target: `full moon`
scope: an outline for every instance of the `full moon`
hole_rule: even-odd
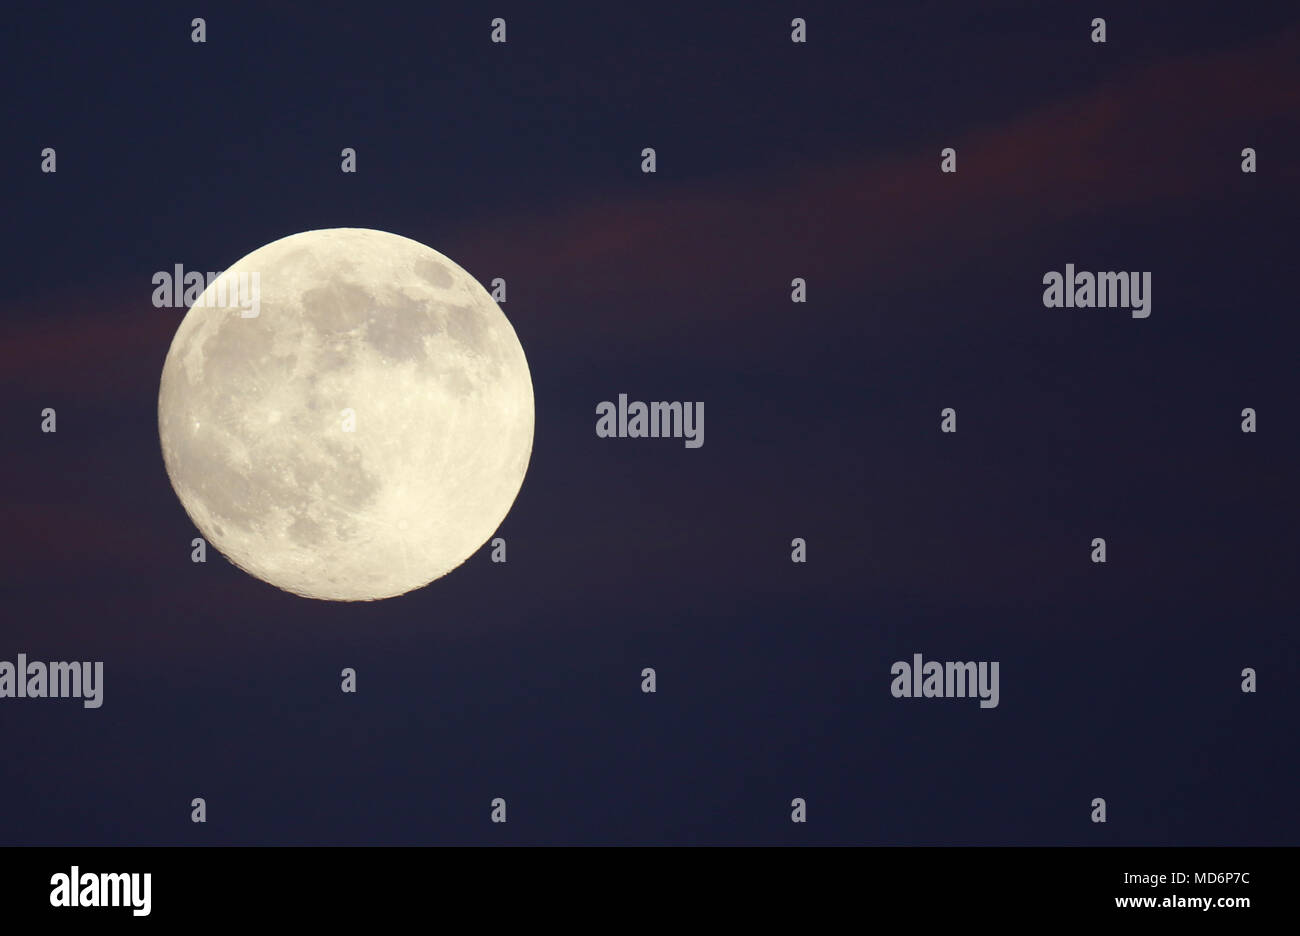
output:
[[[529,369],[520,341],[497,303],[470,274],[439,252],[410,239],[376,230],[343,228],[296,233],[255,250],[209,283],[181,321],[163,365],[158,408],[160,442],[166,471],[181,504],[206,541],[249,574],[298,596],[343,601],[383,599],[419,588],[455,569],[487,542],[505,518],[521,487],[531,454],[535,407]]]

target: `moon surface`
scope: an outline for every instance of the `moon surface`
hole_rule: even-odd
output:
[[[206,540],[245,572],[298,596],[343,601],[383,599],[421,587],[458,567],[493,535],[514,503],[530,460],[534,427],[533,385],[524,352],[510,323],[486,290],[455,262],[416,241],[382,231],[342,228],[296,233],[253,251],[210,283],[182,320],[163,365],[158,408],[160,442],[168,476],[183,506]]]

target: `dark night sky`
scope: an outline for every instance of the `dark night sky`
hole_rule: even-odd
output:
[[[1297,498],[1295,229],[1300,213],[1300,15],[1293,4],[748,3],[452,6],[223,6],[136,12],[134,5],[36,6],[6,12],[3,177],[6,228],[0,529],[0,659],[104,660],[105,704],[0,699],[0,844],[394,843],[1296,844],[1297,840]],[[153,308],[151,274],[174,266],[213,271],[290,232],[338,226],[380,228],[432,245],[485,282],[508,279],[507,313],[528,356],[538,407],[531,469],[503,527],[510,562],[492,565],[486,549],[428,588],[380,603],[338,604],[297,598],[247,576],[217,554],[191,564],[193,528],[164,473],[155,417],[161,365],[183,310]],[[891,698],[889,665],[918,652],[928,659],[1001,661],[1001,705]],[[705,401],[705,444],[595,437],[595,404],[623,392],[635,399]],[[1065,267],[1152,271],[1152,313],[1042,307],[1042,276]],[[791,16],[809,20],[808,45],[788,41]],[[508,19],[508,44],[488,42],[491,17]],[[791,277],[808,278],[809,303],[789,302]],[[938,172],[942,147],[958,148],[958,174]],[[358,695],[338,691],[343,666],[358,669]],[[1108,18],[1108,43],[1088,41],[1092,16]],[[1243,666],[1259,670],[1258,694],[1238,691]],[[658,669],[658,694],[638,691],[642,667]],[[793,796],[808,799],[809,823],[788,821]],[[207,44],[189,42],[191,16],[207,18]],[[960,431],[940,434],[939,411],[956,407]],[[1239,172],[1242,147],[1258,149],[1259,173]],[[358,174],[338,171],[343,146],[357,148]],[[658,173],[639,172],[641,147],[657,148]],[[509,801],[507,825],[488,821],[494,796]],[[44,146],[57,148],[58,174],[38,172]],[[808,539],[809,563],[789,562],[794,536]],[[1107,538],[1108,563],[1088,561],[1093,536]],[[188,821],[193,796],[208,801],[206,825]],[[1088,821],[1094,796],[1107,798],[1108,823]],[[57,409],[58,433],[40,433],[41,408]],[[1259,411],[1257,434],[1238,430],[1245,406]]]

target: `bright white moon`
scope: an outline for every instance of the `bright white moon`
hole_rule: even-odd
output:
[[[496,302],[466,271],[441,254],[413,240],[380,231],[344,228],[305,232],[280,239],[245,256],[211,284],[182,320],[164,363],[159,398],[159,433],[167,473],[184,508],[205,539],[244,571],[296,595],[331,600],[379,600],[421,587],[459,566],[493,535],[516,499],[529,462],[534,430],[534,404],[529,368],[516,334]],[[240,305],[240,276],[258,301]]]

